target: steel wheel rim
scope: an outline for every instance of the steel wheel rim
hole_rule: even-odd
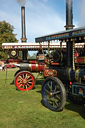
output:
[[[42,89],[42,93],[44,98],[43,98],[46,106],[53,110],[59,109],[58,108],[61,103],[62,98],[61,95],[61,90],[59,86],[56,81],[50,80],[51,81],[47,81]]]
[[[32,89],[34,87],[35,81],[34,77],[31,73],[27,72],[21,72],[16,76],[15,83],[16,87],[20,90],[25,91]]]

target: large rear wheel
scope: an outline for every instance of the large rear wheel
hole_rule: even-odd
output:
[[[49,77],[45,79],[42,86],[42,99],[44,103],[45,106],[50,109],[54,111],[60,111],[64,108],[66,101],[66,93],[65,88],[63,84],[58,78],[54,77]]]
[[[14,82],[17,89],[23,91],[27,91],[33,88],[35,83],[35,79],[33,75],[34,74],[32,74],[28,71],[21,71],[19,72],[15,75]]]
[[[69,100],[75,104],[80,104],[81,105],[85,104],[85,98],[84,98],[70,94],[68,94],[68,96]]]

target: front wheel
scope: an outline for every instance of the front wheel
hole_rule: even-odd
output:
[[[35,83],[35,79],[33,75],[33,74],[28,71],[20,71],[16,73],[14,78],[14,82],[17,89],[23,91],[27,91],[33,88]]]
[[[45,79],[42,86],[42,99],[44,103],[45,106],[50,109],[54,111],[60,111],[64,108],[66,101],[66,92],[65,88],[63,84],[58,78],[54,77],[49,77]]]

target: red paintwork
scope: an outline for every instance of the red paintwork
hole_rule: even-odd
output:
[[[59,63],[52,62],[51,65],[59,65]]]
[[[79,54],[76,50],[75,55],[75,63],[77,59],[77,58],[79,55]]]
[[[18,63],[22,61],[18,59],[9,59],[8,58],[7,63],[16,62]]]
[[[36,64],[36,61],[32,61],[34,60],[30,61],[29,62],[29,63],[34,64]]]
[[[45,65],[38,65],[38,71],[43,71],[45,67]]]
[[[76,57],[76,62],[79,63],[85,63],[85,58],[83,57],[84,58],[79,57],[77,59]]]
[[[31,64],[31,71],[36,71],[36,64]]]
[[[16,66],[12,64],[7,64],[6,66],[5,64],[6,68],[15,68]]]
[[[47,77],[52,76],[57,77],[57,71],[53,69],[44,69],[43,74],[44,77]]]
[[[46,65],[35,64],[31,64],[31,72],[37,72],[38,71],[39,72],[44,70],[45,66]]]
[[[18,89],[22,91],[27,91],[33,88],[35,83],[35,79],[33,75],[29,72],[24,71],[19,73],[18,73],[15,80],[15,84]],[[26,87],[26,88],[25,89],[25,87]]]

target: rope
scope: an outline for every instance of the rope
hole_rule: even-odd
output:
[[[7,67],[5,65],[6,70],[5,81],[4,85],[2,86],[5,86],[7,81]]]
[[[3,86],[5,86],[7,81],[7,68],[5,64],[4,68],[6,69],[5,80],[5,82]],[[7,54],[8,56],[7,52],[5,52],[7,60],[8,58],[8,57]]]

